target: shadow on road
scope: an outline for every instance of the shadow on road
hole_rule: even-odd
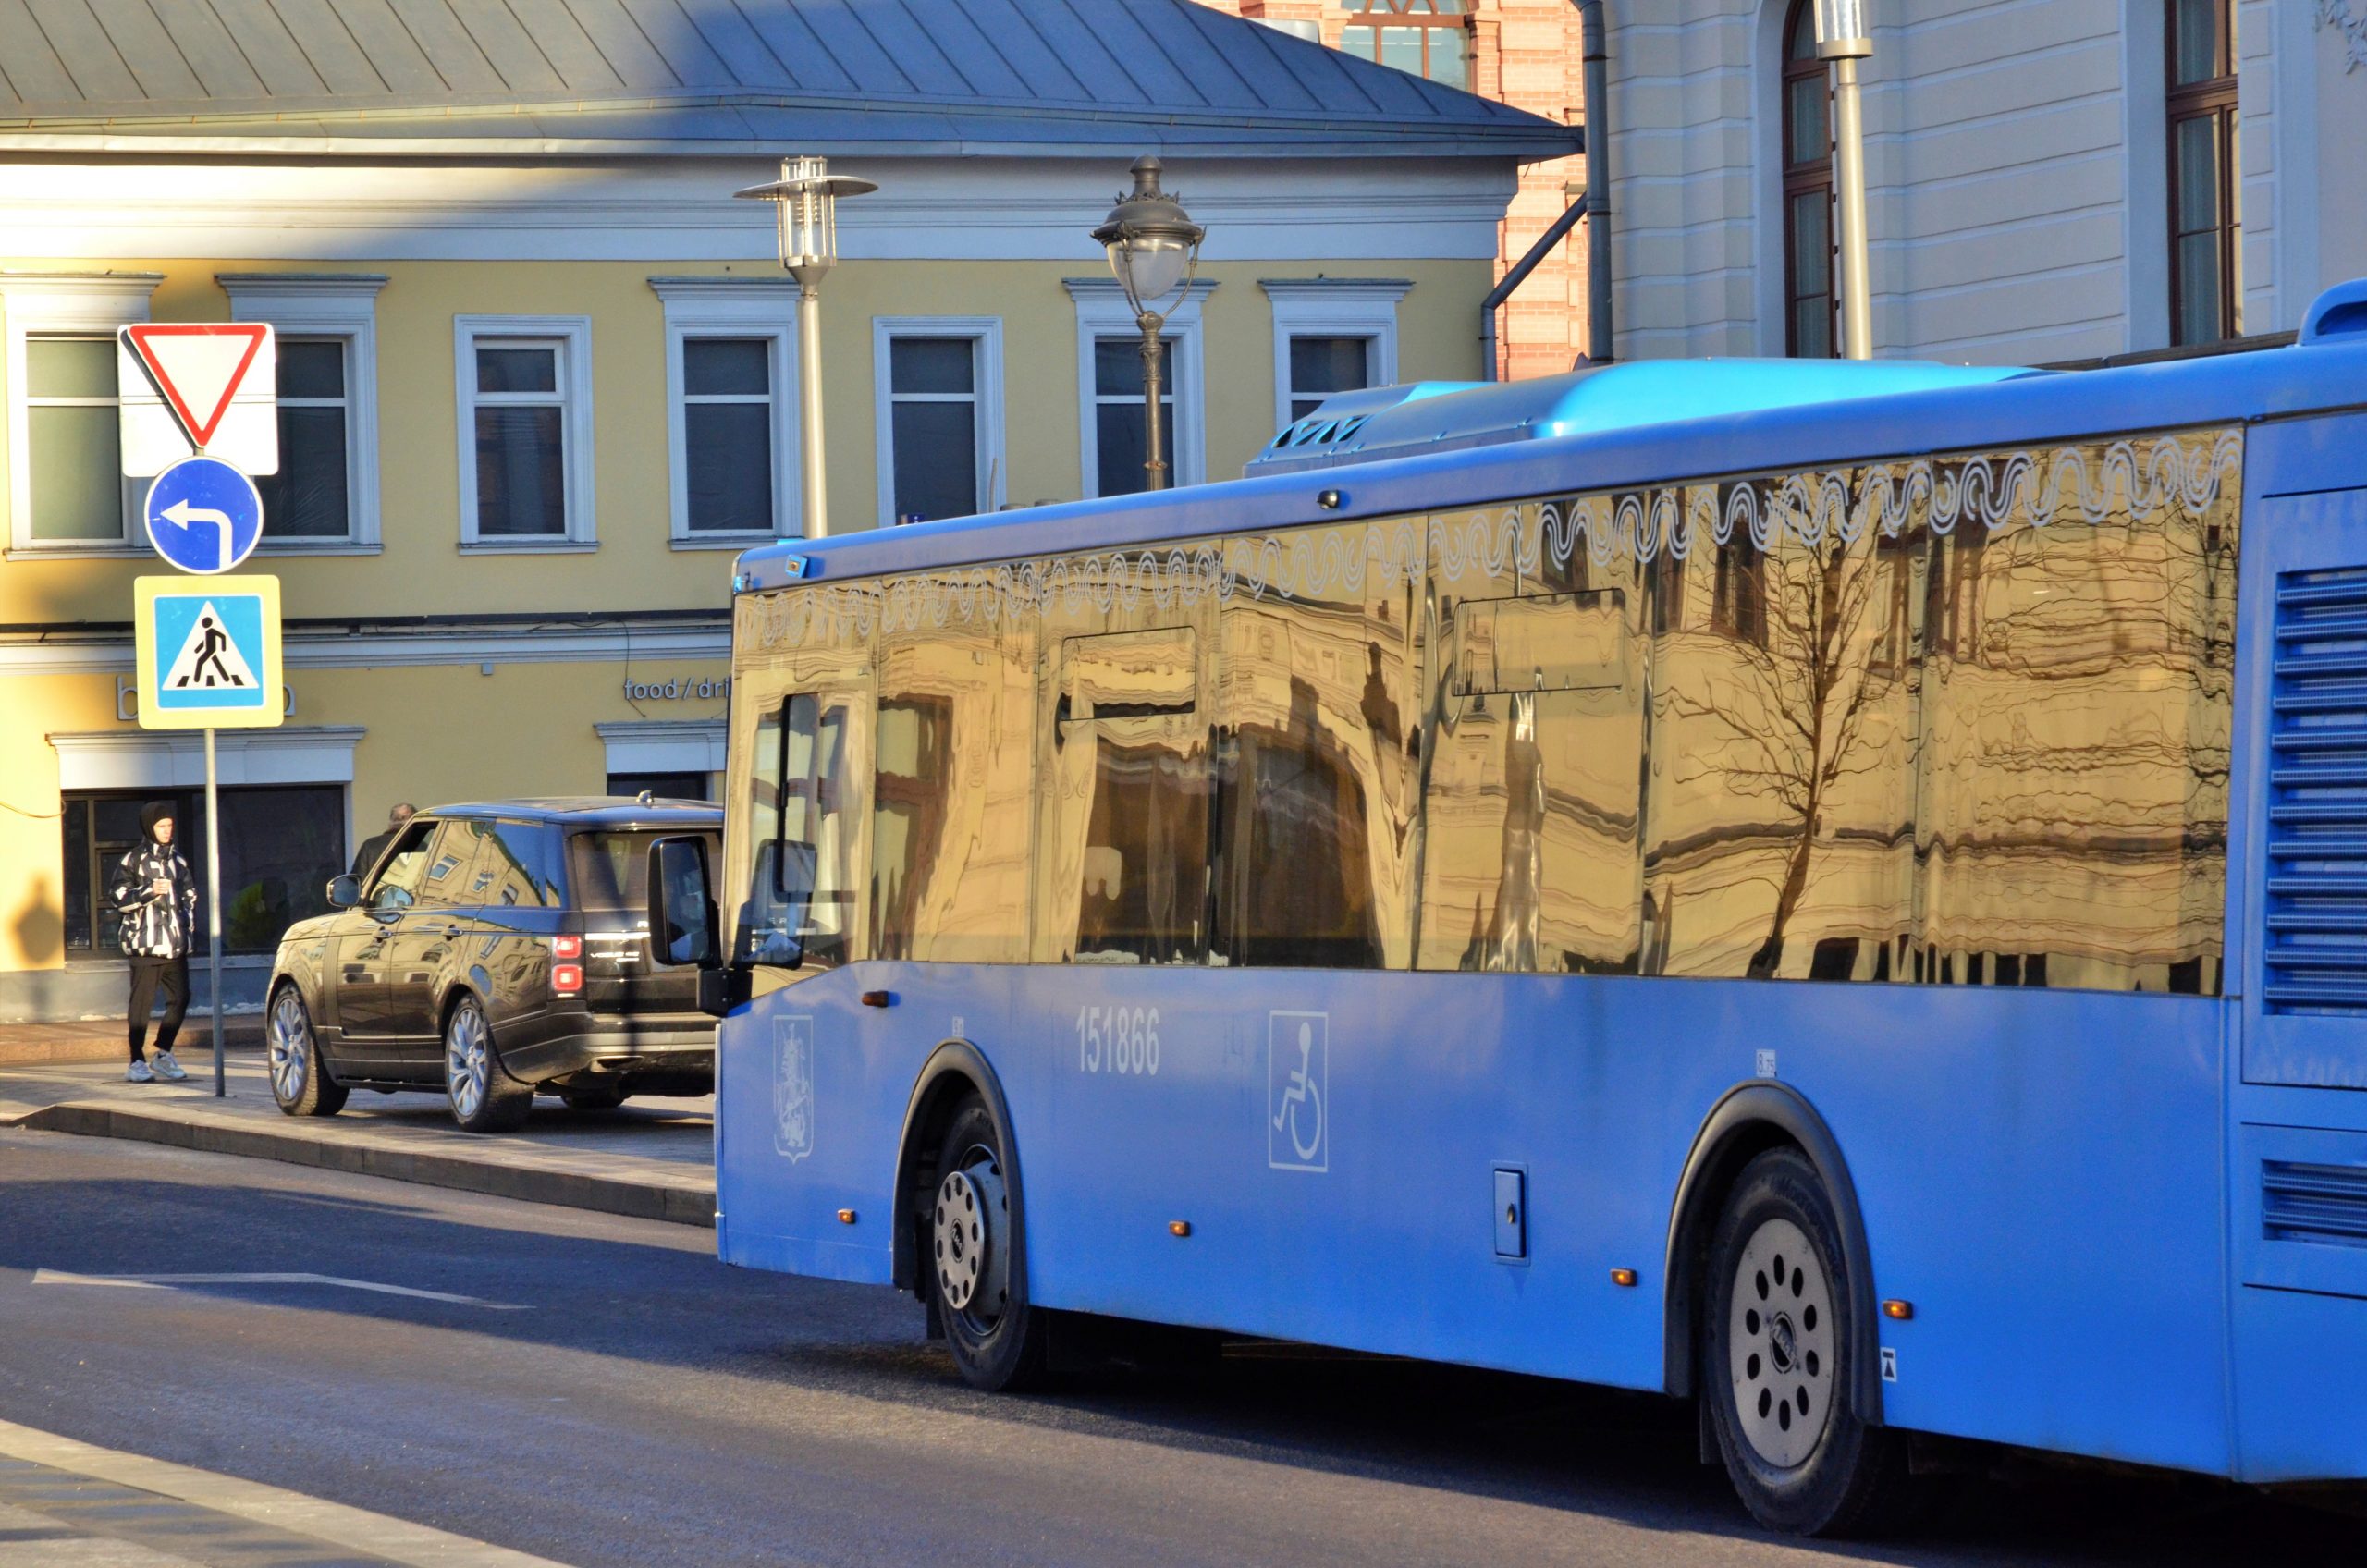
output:
[[[1567,1510],[1694,1537],[1753,1537],[1719,1469],[1699,1464],[1692,1407],[1657,1398],[1503,1374],[1260,1342],[1232,1345],[1212,1371],[1187,1381],[1113,1372],[1080,1377],[1049,1397],[984,1396],[962,1384],[908,1299],[880,1291],[723,1268],[697,1232],[628,1242],[671,1229],[558,1211],[515,1210],[517,1229],[458,1217],[472,1201],[424,1191],[414,1203],[291,1189],[302,1172],[257,1170],[245,1188],[203,1184],[160,1165],[152,1181],[49,1175],[77,1162],[55,1144],[33,1175],[14,1135],[0,1145],[0,1270],[58,1269],[82,1273],[313,1271],[450,1292],[529,1307],[509,1313],[416,1298],[249,1285],[189,1287],[226,1298],[297,1306],[365,1322],[416,1325],[967,1415],[1021,1427],[1062,1430]],[[2367,1558],[2367,1524],[2212,1481],[2032,1467],[2013,1480],[1970,1480],[1948,1513],[1914,1542],[1847,1548],[1851,1559],[1909,1564],[2027,1562],[2358,1564]]]

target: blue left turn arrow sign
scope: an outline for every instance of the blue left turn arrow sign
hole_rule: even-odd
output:
[[[253,482],[232,465],[206,456],[193,456],[166,468],[153,481],[146,503],[146,526],[153,546],[169,563],[189,572],[213,574],[229,571],[245,560],[258,544],[263,528],[263,505]]]

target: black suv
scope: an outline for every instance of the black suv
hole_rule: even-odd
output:
[[[536,1091],[557,1095],[574,1109],[611,1109],[634,1093],[696,1096],[713,1092],[715,1021],[699,1011],[696,972],[653,967],[647,945],[647,846],[659,836],[702,835],[718,856],[722,813],[713,805],[642,797],[513,801],[445,807],[415,816],[361,879],[342,876],[329,883],[328,900],[339,913],[299,922],[281,939],[267,996],[268,1071],[276,1101],[289,1115],[335,1115],[352,1088],[444,1091],[460,1127],[472,1132],[505,1131],[522,1123]]]

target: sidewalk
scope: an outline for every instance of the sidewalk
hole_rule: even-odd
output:
[[[186,1084],[133,1084],[123,1080],[121,1061],[0,1066],[0,1123],[58,1133],[128,1138],[691,1225],[714,1225],[712,1098],[636,1100],[612,1111],[576,1111],[542,1098],[521,1133],[497,1137],[459,1132],[440,1095],[356,1092],[344,1112],[332,1118],[288,1118],[273,1102],[261,1053],[247,1049],[227,1053],[227,1097],[215,1099],[209,1046],[191,1036],[177,1053],[190,1074]],[[0,1033],[1,1040],[23,1032],[22,1025]]]
[[[60,1023],[0,1024],[0,1064],[117,1061],[127,1055],[126,1028],[121,1016]],[[227,1048],[260,1047],[264,1020],[260,1011],[230,1011],[223,1016]],[[211,1053],[211,1015],[191,1011],[183,1022],[176,1054],[193,1055]]]

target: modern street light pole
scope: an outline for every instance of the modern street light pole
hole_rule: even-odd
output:
[[[1188,296],[1206,229],[1191,221],[1178,199],[1162,191],[1159,180],[1164,165],[1157,156],[1144,155],[1131,165],[1134,190],[1123,196],[1091,238],[1104,246],[1110,266],[1141,328],[1146,408],[1147,489],[1157,491],[1168,486],[1160,416],[1162,396],[1161,336],[1165,322]],[[1176,295],[1164,311],[1152,308],[1172,292]]]
[[[1862,361],[1872,358],[1869,234],[1865,183],[1865,155],[1858,63],[1873,53],[1864,17],[1864,0],[1814,0],[1814,18],[1818,55],[1831,63],[1834,111],[1835,174],[1843,349],[1844,357]]]
[[[770,201],[776,204],[779,261],[799,284],[799,340],[803,533],[811,539],[827,536],[823,401],[818,289],[823,277],[838,259],[834,205],[838,197],[861,195],[878,190],[877,183],[858,177],[828,174],[826,160],[816,155],[783,158],[779,180],[737,190],[735,198]]]

